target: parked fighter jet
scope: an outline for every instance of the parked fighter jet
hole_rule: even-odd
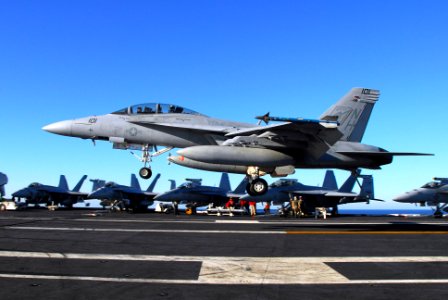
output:
[[[234,191],[231,191],[230,181],[227,173],[223,173],[220,182],[219,187],[207,186],[203,186],[200,179],[187,179],[187,182],[183,183],[177,188],[158,195],[153,199],[155,200],[163,202],[175,202],[187,204],[187,207],[195,209],[197,207],[204,206],[213,203],[213,205],[221,206],[229,200],[229,198],[237,198],[243,195],[246,186],[248,182],[244,179]]]
[[[448,212],[448,178],[439,178],[435,177],[434,180],[424,185],[420,188],[418,188],[400,195],[393,199],[394,201],[404,203],[409,203],[420,204],[420,206],[435,206],[435,210],[434,217],[440,217],[443,215],[443,211]]]
[[[61,205],[70,208],[78,202],[82,202],[87,197],[87,193],[80,192],[81,187],[88,175],[84,175],[72,191],[69,188],[65,176],[61,174],[58,187],[54,186],[45,185],[38,183],[32,183],[27,187],[17,191],[11,195],[15,198],[25,198],[27,204],[38,204],[43,203],[47,205]],[[97,188],[94,183],[93,188]]]
[[[188,167],[213,171],[247,174],[250,181],[246,191],[254,196],[267,192],[268,184],[261,176],[267,174],[280,177],[295,173],[295,168],[335,168],[353,171],[359,168],[379,169],[383,165],[391,163],[395,155],[421,155],[416,153],[402,153],[390,152],[378,147],[360,143],[365,131],[372,110],[380,95],[378,90],[359,88],[353,88],[334,105],[324,112],[319,119],[285,118],[272,117],[268,114],[257,118],[266,122],[273,121],[281,121],[281,123],[263,126],[222,120],[209,117],[183,107],[165,104],[152,103],[130,106],[109,114],[59,122],[44,126],[43,130],[58,134],[86,139],[111,141],[117,149],[141,149],[143,153],[141,160],[145,163],[139,174],[144,178],[149,178],[153,172],[147,166],[151,158],[168,151],[175,147],[184,148],[178,151],[179,156],[168,158],[171,162]],[[154,145],[160,145],[168,147],[158,151]],[[151,154],[153,147],[157,152]]]
[[[6,175],[6,174],[0,172],[0,199],[5,196],[5,190],[4,186],[8,183],[8,179]]]
[[[93,191],[88,195],[87,199],[98,199],[102,201],[100,205],[106,206],[110,206],[114,209],[128,209],[134,211],[146,210],[149,205],[152,205],[154,196],[157,195],[153,190],[160,176],[158,173],[146,191],[142,190],[135,174],[131,174],[131,186],[120,185],[113,182],[108,182],[103,186]]]
[[[314,186],[310,186],[302,184],[295,179],[281,179],[271,184],[267,193],[263,195],[257,196],[246,195],[240,198],[242,200],[249,200],[259,202],[267,202],[271,201],[276,205],[281,205],[286,202],[289,202],[292,195],[303,196],[303,210],[309,212],[313,211],[317,207],[331,207],[334,214],[337,213],[339,204],[363,202],[369,203],[370,200],[374,200],[373,179],[371,175],[365,175],[353,174],[348,178],[339,190],[332,170],[327,170],[325,177],[324,182],[322,187]],[[358,178],[363,179],[359,194],[351,192]]]

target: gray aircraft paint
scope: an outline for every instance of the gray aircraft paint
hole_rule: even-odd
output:
[[[179,155],[168,158],[173,163],[192,168],[233,173],[250,173],[252,180],[265,173],[275,176],[286,176],[293,173],[295,168],[335,168],[353,171],[359,168],[378,169],[383,165],[391,163],[395,155],[421,155],[417,153],[402,153],[390,152],[378,147],[360,143],[365,131],[373,108],[380,95],[378,90],[359,88],[353,88],[336,103],[323,113],[320,120],[293,118],[291,122],[284,122],[262,126],[213,118],[198,113],[182,107],[166,104],[150,103],[131,106],[110,114],[54,123],[42,128],[48,132],[87,139],[111,141],[116,149],[142,149],[148,155],[143,155],[145,167],[152,156],[149,152],[150,147],[156,145],[168,147],[167,152],[173,147],[184,149],[178,151]],[[270,117],[275,121],[283,118]],[[147,108],[152,111],[146,113]]]
[[[412,190],[399,195],[392,200],[402,203],[407,203],[418,204],[422,206],[428,205],[429,206],[435,206],[436,208],[435,215],[442,215],[442,210],[447,211],[448,203],[448,178],[434,178],[434,181],[427,183],[421,187]]]

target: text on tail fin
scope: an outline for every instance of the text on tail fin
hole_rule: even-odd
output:
[[[343,134],[342,141],[360,142],[361,141],[367,126],[371,113],[376,102],[378,101],[380,94],[379,90],[360,88],[354,88],[344,96],[340,100],[321,115],[320,119],[325,120],[338,121],[339,124],[338,129]]]

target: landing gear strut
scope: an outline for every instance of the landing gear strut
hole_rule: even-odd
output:
[[[149,179],[152,175],[152,171],[150,165],[149,167],[149,162],[151,162],[153,157],[157,156],[169,151],[175,147],[170,147],[164,148],[154,153],[150,153],[150,150],[152,150],[153,146],[147,144],[142,147],[142,157],[140,157],[132,152],[130,153],[137,157],[140,161],[144,163],[144,167],[143,167],[139,170],[139,174],[141,178],[145,179]],[[156,146],[153,147],[157,150]]]
[[[149,145],[145,145],[142,149],[143,154],[142,155],[141,161],[144,163],[144,167],[139,170],[139,174],[141,178],[145,179],[149,179],[152,175],[152,171],[150,167],[147,167],[148,162],[152,161],[151,160],[151,155],[149,151],[151,147]]]

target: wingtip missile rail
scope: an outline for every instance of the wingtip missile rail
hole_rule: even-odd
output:
[[[317,123],[327,128],[337,128],[339,124],[339,122],[338,121],[330,120],[308,119],[304,118],[298,118],[276,117],[272,116],[268,113],[262,116],[256,116],[255,118],[261,121],[264,121],[267,125],[270,121],[279,122],[285,122],[301,124],[310,123]]]

